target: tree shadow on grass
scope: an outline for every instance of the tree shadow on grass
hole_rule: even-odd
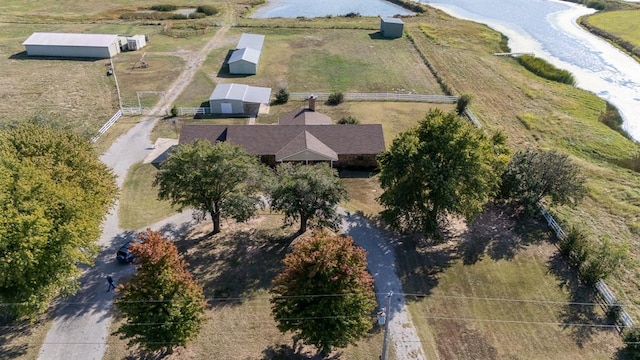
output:
[[[598,302],[597,294],[593,288],[582,283],[579,278],[576,269],[569,263],[565,257],[558,253],[550,258],[548,264],[549,272],[555,276],[559,281],[559,287],[570,294],[570,298],[569,303],[563,305],[557,317],[563,322],[562,327],[569,331],[576,344],[581,348],[594,337],[593,336],[608,326],[614,325],[614,321],[605,314],[597,305],[593,304]],[[610,331],[615,331],[612,326]]]
[[[196,244],[191,240],[186,239],[178,240],[176,244],[180,252],[185,254],[185,258],[194,277],[199,279],[205,290],[205,296],[209,301],[210,306],[221,306],[238,304],[239,298],[258,291],[271,288],[271,282],[281,269],[281,263],[288,250],[292,236],[281,229],[258,229],[247,226],[236,230],[227,230],[215,235],[200,237]]]
[[[485,254],[494,260],[511,260],[519,251],[532,244],[538,244],[551,238],[551,234],[545,224],[536,218],[515,217],[511,208],[505,205],[489,204],[485,209],[473,222],[459,244],[458,251],[465,265],[470,265],[480,261]]]
[[[262,352],[263,356],[260,360],[339,360],[343,354],[339,351],[335,352],[327,356],[322,355],[312,351],[306,350],[301,346],[297,344],[294,348],[288,345],[273,345],[268,347]]]
[[[22,338],[26,339],[31,333],[32,325],[26,322],[20,322],[16,321],[12,322],[7,320],[1,319],[0,322],[0,354],[2,354],[3,358],[14,359],[24,355],[27,353],[28,345]]]

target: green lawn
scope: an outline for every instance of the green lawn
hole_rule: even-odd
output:
[[[605,12],[600,12],[587,17],[587,21],[594,26],[618,37],[633,44],[637,47],[640,46],[640,22],[637,20],[640,19],[640,9],[636,10],[625,10]]]
[[[157,199],[157,188],[152,186],[157,170],[155,166],[151,164],[136,164],[130,168],[124,183],[120,198],[119,211],[120,228],[127,230],[138,230],[143,228],[176,212],[171,206],[169,201],[161,201]]]

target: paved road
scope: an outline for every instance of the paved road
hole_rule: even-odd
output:
[[[392,292],[390,313],[388,321],[389,342],[395,349],[396,358],[400,360],[410,359],[417,360],[425,360],[426,356],[416,330],[412,322],[403,293],[402,284],[396,273],[395,256],[392,244],[395,235],[370,224],[365,218],[354,214],[344,213],[341,229],[343,233],[353,237],[356,244],[362,247],[367,251],[368,267],[375,280],[375,285],[379,305],[386,306],[388,302],[387,293]]]
[[[103,231],[98,243],[103,248],[93,267],[88,267],[79,280],[81,287],[76,295],[56,305],[54,322],[40,349],[38,360],[101,360],[104,354],[111,318],[111,309],[113,292],[107,292],[106,276],[111,275],[116,283],[120,277],[128,275],[133,271],[132,267],[122,266],[113,260],[118,247],[135,234],[131,231],[124,231],[118,227],[117,203],[102,224]],[[129,168],[134,164],[141,162],[153,149],[149,136],[156,123],[160,118],[153,115],[145,118],[127,133],[116,140],[105,154],[100,159],[111,168],[117,176],[117,184],[121,188]],[[186,68],[166,92],[164,98],[152,109],[151,114],[165,114],[175,100],[191,82],[196,71],[201,67],[210,51],[223,43],[224,35],[231,25],[226,25],[218,30],[214,36],[198,51],[186,56]],[[189,228],[192,217],[191,213],[185,212],[150,226],[155,230],[163,230],[167,236],[176,235]]]

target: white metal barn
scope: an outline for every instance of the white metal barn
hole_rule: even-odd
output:
[[[118,39],[118,35],[102,34],[57,33],[45,33],[35,32],[27,39],[23,43],[29,56],[73,57],[92,58],[111,58],[120,52],[120,48]]]
[[[250,74],[248,75],[256,74],[264,42],[265,35],[243,33],[237,45],[237,48],[232,53],[228,61],[229,71],[232,74]]]
[[[256,113],[261,104],[269,104],[271,92],[271,88],[261,87],[256,87],[238,84],[218,84],[209,99],[211,113],[216,114],[236,114],[234,115]]]

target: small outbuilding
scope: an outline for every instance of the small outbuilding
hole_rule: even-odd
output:
[[[44,33],[36,32],[23,42],[29,56],[71,57],[92,58],[111,58],[120,52],[120,47],[118,39],[118,35],[102,34],[57,33]]]
[[[386,17],[382,17],[380,25],[380,32],[384,38],[398,38],[402,37],[403,33],[404,22],[400,18]]]
[[[243,33],[237,45],[237,48],[232,53],[228,61],[229,71],[232,74],[238,74],[251,75],[256,74],[264,42],[265,36],[263,35]]]
[[[127,40],[127,47],[129,51],[135,51],[139,50],[145,46],[146,46],[146,36],[144,35],[133,35],[135,36],[128,37]]]
[[[210,110],[212,114],[224,114],[235,115],[256,114],[261,104],[269,105],[271,93],[271,88],[261,87],[256,87],[238,84],[218,84],[209,98]]]

